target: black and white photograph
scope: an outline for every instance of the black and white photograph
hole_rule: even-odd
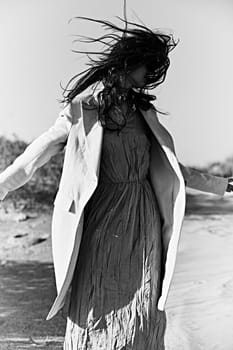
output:
[[[233,0],[65,0],[0,0],[0,240],[0,350],[233,350],[233,116]]]

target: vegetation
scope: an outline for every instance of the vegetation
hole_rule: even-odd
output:
[[[205,171],[217,176],[229,177],[233,177],[233,157],[228,157],[225,161],[221,162],[214,162],[207,166],[208,167],[203,168],[203,171]]]
[[[60,179],[64,155],[64,151],[55,156],[35,173],[29,182],[22,187],[9,193],[1,205],[5,208],[9,208],[9,206],[13,206],[13,209],[21,209],[34,210],[39,208],[42,210],[47,210],[53,203],[58,187]],[[28,144],[21,140],[16,140],[12,141],[2,136],[0,139],[0,173],[9,165],[24,151]]]
[[[64,152],[60,152],[41,168],[37,170],[37,171],[29,182],[19,189],[9,193],[2,205],[5,209],[11,206],[15,209],[38,210],[39,207],[42,210],[47,210],[53,203],[58,187],[60,179],[64,155]],[[24,141],[17,139],[12,141],[2,136],[0,139],[0,172],[13,162],[15,158],[21,154],[25,149],[27,145]],[[200,170],[216,175],[229,177],[232,176],[233,170],[233,157],[232,157],[223,162],[215,162]]]

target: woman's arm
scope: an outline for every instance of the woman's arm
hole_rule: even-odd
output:
[[[224,194],[227,190],[228,192],[232,191],[229,186],[229,182],[228,178],[219,177],[217,176],[211,175],[207,173],[204,173],[196,169],[190,167],[186,167],[179,163],[180,167],[182,173],[187,187],[188,187],[199,190],[205,192],[207,192],[219,195],[224,195]]]
[[[32,176],[37,169],[43,165],[53,156],[63,149],[66,143],[67,138],[72,124],[71,118],[65,114],[64,115],[62,110],[54,125],[40,136],[34,140],[17,159],[0,174],[0,200],[4,199],[9,191],[12,191],[20,187],[26,183]]]
[[[191,167],[186,167],[180,163],[179,164],[180,168],[185,181],[186,186],[194,189],[219,195],[224,195],[225,192],[233,192],[233,179],[230,179],[216,176],[205,173]],[[156,111],[152,105],[152,109],[154,113],[154,116],[158,123],[158,127],[160,128],[160,132],[165,135],[166,138],[169,139],[170,144],[172,145],[173,151],[176,155],[173,139],[169,132],[159,120]]]

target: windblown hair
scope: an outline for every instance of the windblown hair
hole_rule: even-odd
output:
[[[100,121],[112,105],[119,103],[118,99],[120,83],[129,72],[141,65],[145,64],[148,71],[146,78],[146,83],[144,87],[133,90],[133,94],[138,106],[145,110],[151,107],[151,101],[157,98],[153,95],[149,95],[147,90],[155,88],[165,80],[167,70],[170,64],[169,53],[177,44],[174,40],[172,35],[164,34],[158,31],[153,31],[143,25],[130,22],[118,17],[126,26],[122,28],[108,21],[101,20],[85,17],[74,17],[78,19],[82,19],[101,24],[108,33],[97,38],[91,38],[80,36],[79,42],[94,43],[100,43],[105,45],[104,49],[100,52],[92,51],[74,51],[74,52],[87,54],[89,60],[88,64],[89,68],[74,76],[68,83],[63,93],[63,102],[71,102],[73,98],[94,84],[95,89],[100,81],[104,86],[103,90],[98,94],[99,110]],[[90,57],[97,54],[97,58]],[[72,84],[71,90],[68,88]]]

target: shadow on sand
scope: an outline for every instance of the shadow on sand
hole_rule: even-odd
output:
[[[56,295],[53,267],[53,264],[35,262],[21,263],[8,261],[0,264],[0,350],[41,348],[42,349],[62,349],[62,345],[66,321],[61,312],[52,320],[46,321],[45,319]]]

